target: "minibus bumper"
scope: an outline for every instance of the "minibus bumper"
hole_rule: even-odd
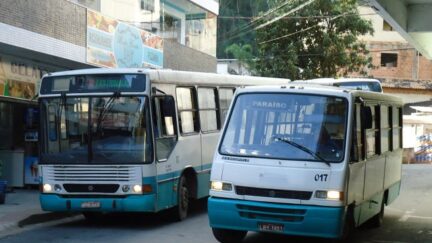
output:
[[[210,197],[208,201],[208,214],[211,228],[228,229],[246,231],[260,231],[294,235],[319,237],[328,238],[338,238],[341,234],[345,211],[345,207],[331,207],[300,205],[271,203],[218,198]]]
[[[111,197],[106,197],[102,198],[96,197],[93,198],[89,197],[65,197],[55,194],[42,194],[40,196],[40,202],[41,206],[44,211],[63,212],[67,211],[76,212],[91,212],[89,211],[98,212],[155,212],[155,201],[156,199],[155,194],[141,195],[132,195],[121,198]]]

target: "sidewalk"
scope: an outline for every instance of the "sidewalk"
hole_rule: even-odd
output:
[[[5,204],[0,204],[0,237],[6,233],[18,230],[30,225],[48,222],[74,216],[77,214],[45,212],[41,210],[39,199],[39,191],[35,189],[15,189],[14,191],[6,194]]]

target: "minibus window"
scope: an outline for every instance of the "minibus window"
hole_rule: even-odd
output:
[[[332,162],[339,162],[343,160],[345,145],[347,106],[347,100],[342,98],[314,95],[288,94],[255,94],[245,94],[238,96],[222,140],[220,150],[221,154],[269,158]]]

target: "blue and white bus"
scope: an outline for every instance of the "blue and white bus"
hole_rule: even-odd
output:
[[[385,206],[395,200],[399,193],[401,180],[402,148],[402,102],[400,98],[380,93],[345,89],[328,86],[293,85],[283,86],[249,87],[237,89],[214,159],[211,172],[211,186],[208,210],[210,225],[217,240],[221,242],[240,242],[248,231],[264,232],[338,239],[346,239],[353,228],[366,222],[377,227],[382,223]]]
[[[215,147],[235,88],[244,85],[256,85],[268,83],[286,83],[290,80],[222,75],[204,73],[161,70],[129,69],[88,69],[47,74],[42,78],[39,99],[41,118],[40,149],[40,179],[41,187],[40,202],[44,211],[69,211],[82,212],[88,218],[97,218],[100,214],[108,212],[157,212],[164,209],[172,208],[176,218],[180,220],[187,216],[189,200],[208,196],[209,186],[209,174]]]

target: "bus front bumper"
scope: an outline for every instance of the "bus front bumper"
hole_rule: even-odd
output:
[[[69,197],[65,197],[55,194],[40,194],[40,202],[41,206],[44,211],[57,211],[62,212],[66,211],[77,212],[87,212],[91,211],[95,212],[155,212],[155,201],[156,199],[155,194],[143,195],[132,195],[122,198],[108,197],[100,198],[96,197],[92,198]]]
[[[210,197],[208,201],[208,211],[210,226],[213,228],[239,230],[244,231],[269,232],[293,235],[308,236],[328,238],[338,238],[341,233],[345,211],[345,207],[332,207],[299,205],[272,203],[216,198]]]

